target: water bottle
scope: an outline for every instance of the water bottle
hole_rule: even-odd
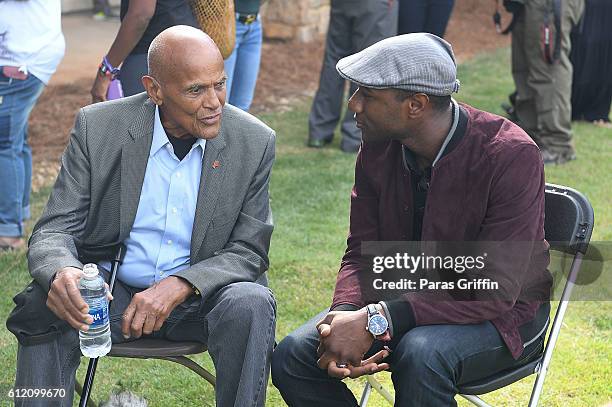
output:
[[[108,308],[108,302],[105,284],[103,279],[99,274],[96,264],[86,264],[83,268],[83,276],[79,282],[79,289],[82,297],[89,307],[89,314],[94,320],[87,331],[79,331],[80,348],[83,355],[90,358],[96,358],[106,355],[111,349],[111,339]]]

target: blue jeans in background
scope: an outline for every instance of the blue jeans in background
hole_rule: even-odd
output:
[[[446,29],[454,4],[454,0],[399,0],[399,9],[398,34],[404,34],[420,32],[425,32],[434,34],[440,37],[444,37]]]
[[[0,174],[2,181],[0,185],[0,236],[7,237],[18,237],[23,236],[24,232],[23,222],[30,217],[30,193],[32,170],[32,159],[31,150],[27,142],[27,135],[28,119],[31,111],[44,88],[44,83],[31,74],[24,80],[10,78],[2,74],[0,66]]]
[[[226,90],[227,88],[226,100],[228,103],[245,111],[249,110],[253,97],[260,65],[262,41],[262,29],[260,17],[250,24],[246,24],[236,21],[236,38],[235,47],[232,53],[225,61],[225,70],[227,77]]]

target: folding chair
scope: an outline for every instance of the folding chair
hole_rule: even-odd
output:
[[[528,406],[533,407],[537,406],[543,387],[545,379],[566,310],[581,267],[582,260],[587,251],[594,225],[594,215],[592,207],[587,198],[579,192],[568,187],[551,184],[546,184],[545,191],[545,236],[552,249],[573,256],[572,262],[567,280],[546,343],[543,354],[537,358],[517,368],[507,370],[481,380],[458,386],[457,393],[475,405],[481,407],[492,407],[477,396],[500,389],[532,374],[536,374],[536,380],[534,384]],[[361,398],[360,407],[366,407],[372,389],[378,392],[393,405],[393,396],[372,376],[368,376]]]
[[[157,359],[171,361],[182,365],[188,368],[200,376],[214,387],[217,383],[214,375],[193,360],[186,356],[206,352],[207,348],[203,344],[195,342],[175,342],[158,339],[139,339],[139,340],[113,345],[111,350],[107,356],[142,359]],[[76,391],[83,401],[89,407],[96,407],[96,403],[90,399],[85,402],[83,398],[83,389],[80,383],[76,382]]]
[[[129,342],[117,344],[113,344],[111,350],[107,356],[114,357],[120,357],[142,359],[157,359],[171,361],[182,365],[190,369],[215,387],[216,383],[216,379],[214,375],[187,356],[205,352],[207,349],[205,345],[195,342],[177,342],[159,339],[145,338]],[[75,381],[75,390],[80,396],[79,407],[96,407],[96,403],[90,399],[90,395],[97,365],[98,357],[90,360],[83,387],[78,381]],[[119,265],[122,263],[125,250],[125,246],[120,246],[112,262],[111,272],[109,282],[110,291],[113,291],[115,280]]]

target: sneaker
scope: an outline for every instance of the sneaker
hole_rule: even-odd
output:
[[[543,161],[545,165],[552,164],[556,165],[560,165],[565,163],[576,159],[576,154],[572,151],[563,153],[559,152],[552,151],[545,149],[541,149],[541,153]]]
[[[502,103],[501,106],[502,110],[504,110],[506,114],[506,118],[516,123],[518,120],[514,106],[506,103]]]
[[[346,153],[356,153],[358,152],[360,147],[360,143],[357,144],[353,143],[346,143],[342,142],[340,146],[341,151],[342,151]]]
[[[606,128],[612,128],[612,122],[611,122],[608,120],[599,119],[599,120],[592,121],[592,125],[593,124],[596,126]]]
[[[331,143],[332,139],[319,139],[311,137],[310,137],[307,142],[307,146],[311,148],[322,148],[326,145],[330,143]]]
[[[562,158],[560,163],[558,164],[563,164],[569,161],[576,160],[576,158],[577,158],[575,153],[572,149],[572,151],[560,154]]]
[[[97,21],[104,21],[119,18],[119,14],[116,13],[111,10],[106,12],[103,11],[97,12],[93,14],[92,18]]]
[[[5,251],[14,250],[18,250],[23,248],[26,246],[24,238],[14,237],[10,237],[0,236],[0,252]]]

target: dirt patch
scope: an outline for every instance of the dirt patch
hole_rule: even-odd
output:
[[[306,44],[300,44],[277,42],[268,42],[263,45],[261,69],[252,109],[253,114],[271,110],[283,110],[297,99],[313,96],[317,88],[324,50],[324,40]],[[465,61],[479,53],[490,51],[510,44],[509,36],[501,36],[496,33],[492,18],[495,4],[489,0],[457,0],[447,29],[446,38],[453,46],[457,58],[460,63]],[[501,9],[504,24],[508,24],[511,18]]]
[[[290,42],[266,41],[263,46],[261,68],[252,109],[255,114],[267,111],[288,110],[296,102],[312,96],[316,91],[324,48],[324,39],[306,44],[301,44]],[[59,166],[58,161],[67,141],[77,110],[90,102],[89,91],[91,84],[90,71],[84,70],[87,76],[76,80],[70,84],[51,85],[44,92],[31,115],[29,137],[34,157],[33,189],[36,190],[50,182],[56,176]],[[463,62],[476,54],[509,45],[509,37],[496,35],[491,16],[494,10],[493,2],[489,0],[458,0],[449,23],[446,38],[453,46],[459,62]],[[509,16],[503,15],[504,23],[510,22]]]
[[[456,0],[455,9],[450,19],[445,38],[452,44],[455,53],[459,62],[463,62],[477,54],[493,50],[501,47],[510,45],[510,35],[497,35],[493,21],[492,16],[495,10],[495,3],[490,0]],[[511,20],[511,16],[500,6],[500,11],[502,18],[502,24],[505,28]]]
[[[87,79],[81,79],[72,84],[52,85],[46,88],[35,107],[30,117],[28,136],[33,153],[33,171],[32,188],[35,192],[41,187],[48,184],[56,177],[59,166],[59,158],[64,149],[68,139],[70,130],[73,126],[76,113],[80,107],[90,103],[89,91],[91,84]]]

